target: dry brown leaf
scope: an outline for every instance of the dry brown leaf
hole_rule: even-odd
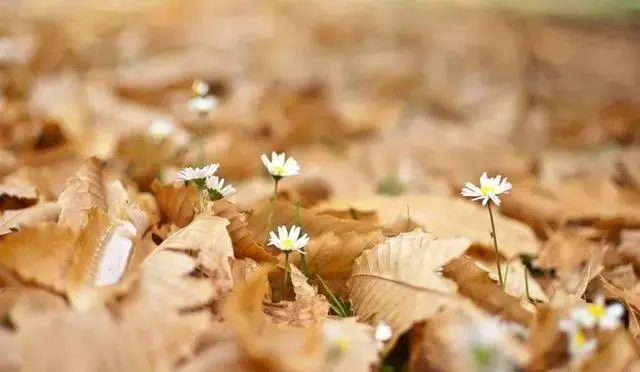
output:
[[[317,176],[300,176],[302,177],[284,178],[279,185],[278,196],[279,199],[283,199],[292,203],[299,203],[302,208],[309,208],[321,201],[329,199],[331,192],[330,186],[324,179]],[[272,192],[269,196],[273,196]]]
[[[335,199],[317,206],[311,210],[315,212],[355,209],[361,211],[375,211],[380,217],[380,223],[384,225],[395,222],[399,218],[407,218],[407,207],[409,207],[410,218],[417,223],[425,227],[426,231],[437,237],[448,237],[463,236],[469,238],[473,245],[485,249],[489,254],[493,254],[493,241],[490,235],[491,229],[487,210],[474,203],[458,199],[429,195],[394,197],[378,196],[352,200],[344,199]],[[535,255],[538,251],[538,243],[531,229],[522,223],[494,213],[497,237],[501,254],[509,259],[521,253],[531,254]]]
[[[558,323],[565,313],[564,309],[554,308],[546,304],[538,306],[536,315],[528,342],[530,353],[531,351],[531,359],[526,368],[527,371],[543,372],[564,364],[567,359],[568,355],[565,338],[558,328]]]
[[[18,274],[23,280],[32,281],[63,293],[66,288],[66,275],[69,262],[75,251],[76,236],[71,229],[51,223],[43,223],[24,227],[18,232],[5,236],[0,241],[0,263]]]
[[[375,235],[376,232],[381,237],[381,227],[364,222],[351,220],[343,220],[327,215],[317,215],[300,207],[300,224],[304,232],[308,234],[311,238],[318,237],[323,234],[331,232],[336,236],[341,237],[350,233]],[[248,219],[248,228],[254,232],[257,241],[262,242],[267,240],[269,231],[273,231],[279,225],[289,226],[297,224],[298,214],[296,206],[290,203],[282,202],[275,202],[275,208],[272,213],[271,202],[263,202]],[[270,213],[272,215],[270,227],[268,226],[269,218]]]
[[[206,371],[206,365],[224,366],[228,370],[247,371],[258,370],[281,371],[321,371],[321,367],[324,361],[321,338],[320,334],[316,328],[291,328],[281,329],[270,324],[266,320],[262,304],[265,295],[268,288],[267,275],[275,267],[271,264],[264,264],[251,279],[244,284],[236,286],[229,297],[225,300],[220,309],[221,314],[234,330],[237,338],[228,342],[215,345],[203,355],[203,360],[196,359],[182,370],[191,372],[200,371]]]
[[[512,261],[508,263],[501,264],[502,274],[505,279],[505,287],[504,291],[508,294],[516,298],[527,300],[526,293],[526,284],[524,275],[525,269],[524,265],[519,261]],[[540,302],[548,302],[548,297],[535,279],[528,273],[529,294],[531,299]],[[476,265],[482,270],[488,273],[490,278],[499,283],[499,276],[495,262],[490,263],[481,261],[476,261]]]
[[[348,232],[338,236],[331,231],[316,237],[312,236],[310,241],[305,250],[309,277],[313,285],[320,286],[319,276],[337,295],[346,296],[347,292],[346,283],[351,274],[354,262],[363,252],[374,247],[385,239],[379,231],[374,231],[367,233]],[[291,262],[301,268],[302,258],[299,254],[290,255]],[[306,223],[302,223],[303,228],[306,233]]]
[[[357,322],[355,316],[350,318],[328,319],[324,322],[325,329],[334,328],[339,329],[341,335],[348,346],[347,350],[334,358],[328,358],[323,370],[335,372],[369,372],[379,363],[379,343],[374,338],[374,328],[369,325]]]
[[[5,178],[3,182],[12,183],[27,183],[33,185],[37,190],[41,198],[47,201],[55,201],[67,188],[66,180],[74,175],[78,168],[82,163],[75,160],[54,164],[44,167],[22,167],[18,170]]]
[[[185,254],[166,249],[159,248],[142,262],[137,274],[137,281],[127,300],[127,305],[134,308],[138,306],[149,307],[160,309],[173,309],[180,310],[196,308],[208,304],[216,292],[212,283],[206,278],[197,275],[193,275],[197,267],[197,260]]]
[[[523,307],[521,301],[517,298],[511,296],[501,290],[495,279],[491,279],[486,271],[479,268],[470,258],[465,257],[454,259],[444,267],[443,274],[457,283],[459,293],[464,296],[470,299],[478,306],[492,313],[496,313],[506,319],[517,322],[527,327],[533,321],[533,313]],[[513,279],[509,276],[508,280]]]
[[[579,371],[583,371],[587,372],[594,371],[607,371],[611,372],[636,371],[640,370],[640,356],[637,346],[637,341],[631,337],[628,333],[621,329],[617,329],[613,334],[604,334],[599,337],[599,345],[598,352],[593,354],[589,359],[580,364]]]
[[[192,221],[199,207],[200,193],[194,186],[178,187],[171,185],[164,185],[154,182],[151,187],[157,199],[159,210],[163,218],[175,224],[180,227],[184,227]]]
[[[103,172],[104,163],[96,158],[90,158],[85,162],[71,179],[69,179],[67,188],[59,197],[58,202],[61,206],[61,210],[58,222],[60,225],[70,227],[77,230],[81,229],[87,222],[89,210],[94,207],[104,213],[108,213],[107,200],[107,193],[104,185]]]
[[[230,263],[234,256],[232,242],[226,227],[230,224],[226,219],[200,214],[187,226],[171,235],[160,245],[158,249],[164,249],[184,252],[197,258],[197,263],[202,266],[202,271],[213,281],[215,292],[214,299],[218,299],[233,287],[233,277]]]
[[[57,203],[50,202],[52,203],[46,203],[38,204],[28,208],[12,211],[5,211],[0,218],[0,236],[8,234],[15,231],[18,231],[21,226],[42,222],[53,222],[57,221],[60,211],[60,205]]]
[[[13,325],[19,329],[24,325],[35,317],[45,314],[62,312],[67,310],[68,306],[63,298],[45,290],[39,289],[26,289],[20,291],[16,298],[10,313],[10,317]]]
[[[329,312],[329,304],[324,296],[318,294],[316,289],[307,283],[307,278],[294,266],[290,266],[290,277],[295,297],[295,301],[282,301],[278,303],[267,303],[264,310],[266,314],[270,315],[270,319],[277,324],[284,324],[296,327],[307,327],[316,324],[322,323],[326,318]]]
[[[539,236],[544,236],[545,229],[549,227],[555,228],[564,224],[566,219],[564,210],[558,202],[550,199],[539,194],[528,188],[516,184],[510,193],[500,197],[503,202],[500,207],[500,211],[507,216],[523,222],[532,227]]]
[[[177,149],[173,141],[156,141],[151,136],[142,134],[132,134],[120,138],[116,146],[116,158],[124,163],[127,170],[127,174],[138,186],[142,190],[147,191],[158,173],[164,167],[176,164],[177,156]]]
[[[22,209],[33,205],[37,202],[38,198],[37,190],[32,185],[18,184],[5,183],[0,186],[0,211],[16,209]]]
[[[537,192],[557,201],[560,205],[568,222],[574,222],[583,224],[588,223],[600,228],[607,228],[616,226],[633,227],[640,227],[640,212],[638,212],[640,204],[640,196],[630,190],[620,189],[610,178],[598,177],[587,177],[562,181],[564,182],[556,184],[542,185]]]
[[[248,228],[246,218],[238,209],[237,205],[223,199],[213,203],[213,208],[214,214],[223,218],[227,219],[230,223],[227,227],[229,233],[232,239],[234,247],[234,251],[236,258],[249,258],[259,262],[277,262],[277,258],[269,254],[263,247],[261,242],[257,240],[253,232]]]
[[[467,238],[445,239],[436,239],[431,235],[417,230],[411,233],[401,234],[396,237],[389,238],[375,248],[364,252],[355,262],[351,278],[348,283],[350,296],[356,315],[365,322],[373,324],[383,320],[393,328],[394,341],[410,328],[413,323],[429,318],[441,308],[456,298],[456,286],[454,282],[441,276],[438,271],[444,265],[463,254],[471,246]]]
[[[17,334],[17,339],[21,364],[24,369],[32,371],[72,371],[93,370],[116,371],[167,370],[182,357],[188,356],[195,345],[196,338],[204,329],[208,321],[207,314],[180,316],[151,309],[140,309],[140,313],[126,313],[117,321],[104,309],[96,309],[89,312],[68,312],[39,317],[28,323]]]
[[[602,268],[602,258],[605,247],[600,243],[592,242],[581,236],[570,232],[560,231],[550,236],[548,241],[543,246],[538,257],[534,262],[537,267],[548,270],[555,269],[557,280],[554,280],[561,288],[577,298],[583,294],[589,282],[601,272]]]

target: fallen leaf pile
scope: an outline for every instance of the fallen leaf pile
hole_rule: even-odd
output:
[[[370,372],[640,371],[640,111],[637,104],[640,49],[631,28],[598,13],[608,5],[612,14],[622,10],[604,0],[586,2],[583,10],[601,19],[555,17],[556,6],[533,0],[511,5],[508,12],[487,10],[482,2],[454,2],[466,11],[426,2],[326,1],[301,4],[289,1],[110,1],[104,4],[34,1],[0,3],[0,212],[0,371],[169,371]],[[513,188],[486,206],[459,195],[466,182],[476,182],[483,172],[508,178]],[[580,333],[563,329],[563,322],[585,307],[598,322],[607,315],[593,303],[604,297],[611,308],[623,309],[614,329],[591,327]],[[285,248],[301,240],[270,235],[280,227],[299,226],[310,241],[299,250]],[[260,156],[274,151],[295,159],[300,169],[290,163],[264,168]],[[208,164],[219,164],[211,174],[190,178]]]

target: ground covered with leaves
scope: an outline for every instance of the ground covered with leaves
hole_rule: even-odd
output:
[[[637,100],[638,49],[625,22],[536,18],[518,14],[458,11],[368,2],[350,8],[333,1],[304,6],[288,2],[130,2],[93,9],[70,7],[61,12],[34,1],[0,27],[0,371],[272,371],[276,372],[443,371],[639,371],[640,295],[640,112]],[[602,68],[605,59],[616,59],[616,68]]]

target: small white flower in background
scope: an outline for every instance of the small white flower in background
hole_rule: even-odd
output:
[[[178,176],[178,180],[187,181],[194,181],[200,186],[204,185],[204,180],[209,177],[213,176],[218,169],[220,164],[211,164],[201,168],[196,168],[188,167],[184,168],[179,172]]]
[[[148,132],[154,139],[159,140],[164,139],[174,132],[175,126],[169,121],[162,119],[157,119],[152,121],[148,128]]]
[[[345,336],[339,324],[340,323],[327,321],[323,325],[323,333],[325,341],[329,344],[331,348],[340,352],[345,352],[349,349],[350,345],[349,340]]]
[[[206,178],[205,184],[210,197],[213,201],[222,199],[231,195],[236,192],[234,186],[230,185],[224,186],[225,179],[215,176],[211,176]]]
[[[189,134],[169,121],[164,119],[156,119],[149,125],[148,129],[148,133],[157,141],[161,141],[170,138],[173,143],[179,147],[183,147],[189,142],[190,138]]]
[[[375,328],[374,333],[374,338],[378,343],[378,348],[381,349],[383,348],[385,342],[389,341],[393,335],[393,331],[391,327],[384,321],[380,321]]]
[[[571,310],[570,315],[571,320],[585,328],[590,329],[596,327],[603,330],[613,330],[620,326],[622,317],[625,311],[624,307],[619,303],[613,303],[606,306],[604,296],[598,295],[595,300],[595,302],[579,306]]]
[[[504,178],[500,175],[493,177],[488,177],[485,171],[481,176],[480,181],[480,188],[472,183],[468,182],[465,184],[461,192],[461,196],[472,198],[473,201],[482,200],[482,205],[484,206],[488,203],[489,199],[499,206],[501,202],[499,196],[500,194],[505,193],[512,189],[512,185],[508,182],[506,177]]]
[[[197,79],[196,81],[195,79],[192,85],[192,90],[194,94],[195,95],[200,96],[204,96],[208,94],[209,92],[209,84],[201,80]]]
[[[494,318],[489,318],[483,321],[475,323],[469,323],[462,327],[461,332],[458,337],[461,341],[463,350],[467,366],[465,370],[481,372],[501,372],[512,371],[514,366],[511,360],[509,359],[505,350],[505,339],[503,331],[498,322]]]
[[[292,157],[286,158],[286,153],[277,154],[276,152],[272,152],[270,160],[266,154],[261,155],[261,159],[264,165],[268,171],[274,178],[278,179],[283,177],[296,175],[299,174],[300,168],[296,160]]]
[[[297,226],[293,225],[290,231],[288,232],[285,226],[278,226],[278,236],[274,232],[270,232],[270,239],[268,244],[274,246],[278,249],[284,252],[288,252],[297,251],[304,254],[305,253],[302,249],[307,245],[310,240],[306,233],[300,237],[301,228]]]
[[[202,116],[207,115],[217,107],[218,103],[217,99],[212,96],[208,96],[200,97],[202,96],[197,96],[189,99],[188,103],[190,111],[194,112]]]
[[[573,359],[579,360],[580,359],[594,351],[597,347],[597,342],[596,338],[587,340],[583,330],[575,323],[569,319],[563,319],[559,321],[558,326],[560,330],[567,334],[568,340],[569,341],[568,348],[569,353]]]

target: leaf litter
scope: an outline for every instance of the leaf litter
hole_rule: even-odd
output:
[[[552,25],[520,8],[525,31],[503,13],[482,10],[474,3],[472,12],[433,12],[440,9],[418,1],[411,8],[367,1],[354,8],[333,0],[306,4],[154,1],[115,2],[108,7],[75,3],[60,13],[40,0],[12,6],[21,17],[5,20],[0,30],[0,365],[2,371],[373,371],[640,371],[638,340],[640,336],[640,167],[637,106],[625,97],[637,72],[637,49],[621,26],[603,32],[618,49],[616,69],[596,68],[588,62],[611,60],[606,41],[593,42],[599,26],[583,19],[584,29],[559,19]],[[541,62],[567,85],[551,81],[528,58]],[[573,84],[583,84],[567,101],[564,90]],[[522,43],[522,33],[546,35]]]

